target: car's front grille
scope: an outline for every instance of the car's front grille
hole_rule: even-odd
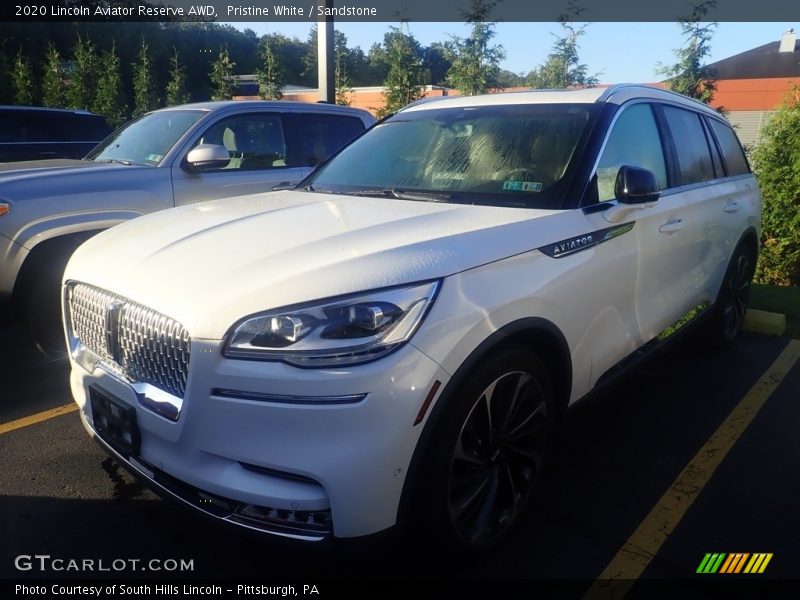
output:
[[[191,340],[187,330],[177,321],[116,294],[81,283],[72,283],[67,290],[67,303],[70,335],[100,357],[103,363],[133,382],[147,383],[180,398],[184,396],[189,366]]]

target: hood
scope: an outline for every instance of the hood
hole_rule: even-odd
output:
[[[445,276],[535,248],[530,223],[554,211],[438,203],[300,192],[278,192],[219,200],[162,211],[130,221],[92,238],[74,254],[64,278],[78,280],[118,293],[181,321],[195,338],[219,339],[236,320],[255,312],[328,297]]]
[[[18,179],[48,177],[68,172],[77,174],[82,171],[93,170],[99,168],[123,169],[128,168],[124,165],[109,163],[70,159],[54,159],[50,160],[41,160],[0,163],[0,182]]]

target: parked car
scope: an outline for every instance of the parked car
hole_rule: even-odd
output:
[[[39,160],[44,159],[67,158],[79,159],[83,157],[108,135],[112,130],[103,117],[86,111],[66,109],[22,106],[0,106],[0,162]]]
[[[324,104],[257,101],[201,103],[169,108],[148,113],[117,130],[81,160],[55,160],[0,164],[0,302],[13,299],[32,325],[38,339],[49,346],[63,342],[58,321],[60,280],[65,265],[74,248],[97,232],[146,213],[180,205],[271,190],[275,185],[292,186],[309,174],[315,166],[365,130],[375,120],[367,111]]]
[[[370,535],[415,518],[434,537],[474,550],[493,545],[511,532],[529,503],[551,451],[559,414],[654,348],[686,315],[695,315],[705,343],[731,344],[741,327],[758,250],[761,194],[730,124],[711,108],[680,95],[647,87],[617,86],[609,88],[450,98],[414,104],[369,130],[312,174],[295,189],[186,206],[137,219],[95,237],[76,251],[64,275],[64,307],[72,368],[71,387],[86,429],[116,458],[162,493],[228,522],[272,534],[307,540]]]

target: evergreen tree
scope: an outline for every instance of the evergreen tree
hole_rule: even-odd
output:
[[[12,80],[14,92],[14,103],[18,105],[34,105],[32,73],[29,60],[22,53],[22,49],[19,49],[13,65],[12,76]]]
[[[351,102],[348,95],[352,92],[352,83],[349,72],[349,54],[346,37],[343,35],[340,37],[335,35],[335,58],[334,72],[335,86],[335,103],[338,105],[349,106]]]
[[[188,103],[190,99],[189,93],[186,88],[186,77],[183,67],[179,62],[178,54],[177,50],[173,48],[173,54],[170,59],[170,73],[165,92],[167,106],[173,106]]]
[[[12,85],[8,61],[7,57],[4,53],[0,53],[0,103],[10,103],[12,99]]]
[[[104,116],[109,124],[115,127],[120,125],[127,120],[127,110],[123,97],[123,87],[120,72],[120,63],[115,44],[113,44],[111,50],[104,53],[100,59],[101,72],[98,79],[96,95],[93,111]]]
[[[256,78],[258,85],[259,95],[262,99],[273,100],[277,100],[282,98],[282,91],[284,71],[271,47],[271,41],[268,36],[264,36],[259,45],[259,53],[261,62],[256,72]]]
[[[93,104],[98,76],[98,60],[94,46],[89,38],[84,39],[79,35],[73,51],[73,58],[71,68],[67,74],[69,79],[66,93],[68,107],[88,110]]]
[[[678,62],[670,66],[659,65],[656,73],[667,78],[667,85],[670,90],[689,96],[705,103],[710,103],[716,88],[714,73],[702,62],[711,54],[711,47],[710,43],[718,22],[703,23],[703,19],[716,7],[716,0],[707,0],[695,6],[690,16],[678,19],[686,45],[674,51]]]
[[[60,54],[53,44],[50,42],[46,55],[43,75],[41,84],[42,100],[42,105],[48,107],[62,107],[66,106],[65,82],[65,76]]]
[[[142,36],[137,59],[133,69],[134,117],[139,116],[156,108],[157,104],[148,44]]]
[[[471,9],[466,21],[472,24],[471,35],[465,39],[454,37],[448,47],[448,57],[451,62],[451,66],[447,74],[447,82],[465,95],[472,95],[484,93],[494,84],[499,68],[499,62],[506,56],[502,45],[490,45],[495,33],[494,23],[487,20],[495,4],[477,0],[472,0]]]
[[[384,82],[386,105],[377,113],[382,116],[393,112],[418,99],[423,96],[423,75],[420,45],[410,33],[405,33],[399,28],[391,27],[390,32],[385,35],[384,42],[385,61],[388,66],[388,72]]]
[[[227,46],[221,47],[217,58],[212,64],[212,69],[210,75],[212,88],[211,93],[211,100],[218,101],[232,99],[235,88],[235,83],[233,79],[234,71],[236,64],[231,58]]]
[[[575,19],[585,10],[578,6],[576,2],[572,1],[568,4],[567,12],[561,15],[559,19],[563,35],[558,36],[551,52],[543,64],[529,73],[527,77],[528,85],[538,89],[546,89],[576,87],[591,87],[597,85],[598,79],[596,75],[589,75],[587,65],[579,62],[578,50],[580,37],[584,35],[587,25],[576,26]]]

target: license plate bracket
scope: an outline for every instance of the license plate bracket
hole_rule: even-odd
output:
[[[135,408],[115,398],[107,392],[93,386],[88,389],[93,416],[94,428],[98,435],[124,457],[138,456],[140,448],[140,437]]]

